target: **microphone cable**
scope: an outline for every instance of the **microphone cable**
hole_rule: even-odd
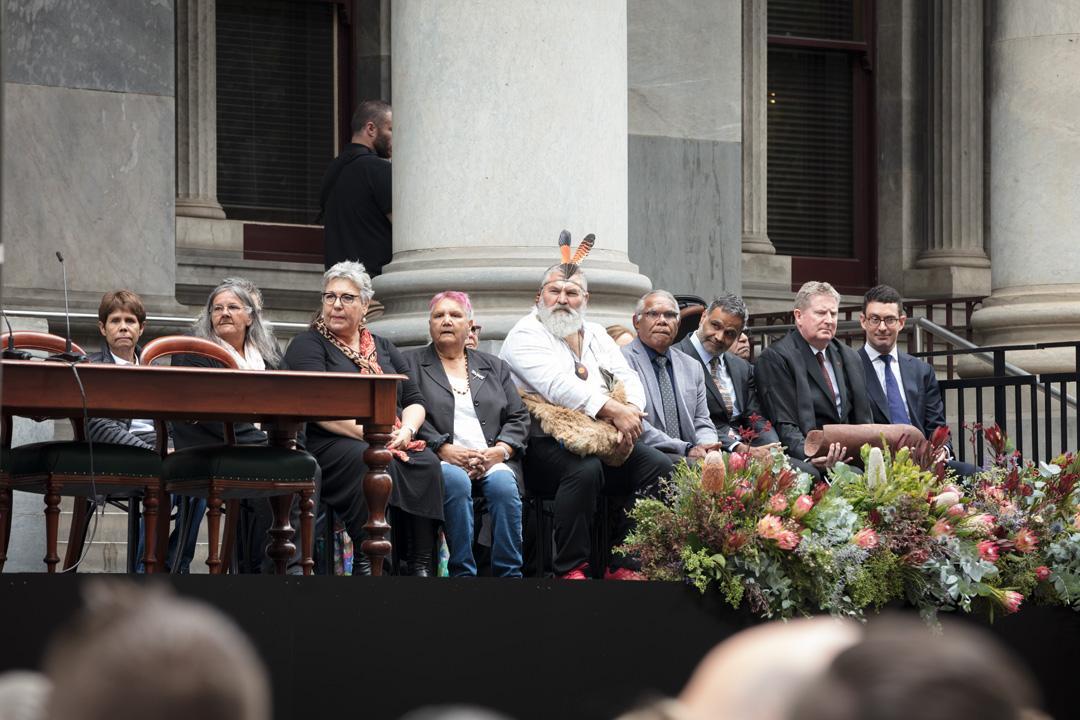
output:
[[[93,443],[89,431],[89,421],[86,394],[77,370],[76,363],[66,360],[62,360],[72,369],[80,394],[83,412],[83,429],[88,449],[89,463],[90,493],[93,499],[93,527],[89,540],[84,539],[81,555],[77,562],[69,568],[65,568],[60,572],[74,572],[86,558],[90,547],[96,536],[99,511],[104,515],[104,497],[99,497],[97,492],[93,448]]]

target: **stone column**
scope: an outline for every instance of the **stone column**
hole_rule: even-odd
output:
[[[471,293],[487,340],[500,339],[531,307],[544,269],[558,261],[557,237],[565,227],[576,242],[592,231],[597,245],[585,263],[590,287],[589,319],[602,323],[629,321],[635,300],[651,286],[627,257],[627,3],[615,1],[581,3],[574,0],[509,4],[496,0],[448,1],[402,0],[394,3],[391,22],[394,123],[394,259],[375,281],[376,298],[386,305],[385,317],[373,324],[378,332],[405,346],[427,342],[428,303],[433,293],[454,288]]]
[[[176,123],[176,144],[177,182],[176,215],[181,216],[224,220],[225,214],[216,196],[217,149],[216,108],[216,0],[176,0],[176,88],[177,100]]]
[[[928,66],[928,149],[926,245],[916,263],[916,271],[905,278],[907,294],[926,296],[953,296],[986,295],[990,287],[990,261],[984,249],[984,133],[984,44],[984,0],[934,0],[928,7],[929,41]]]
[[[767,0],[742,0],[742,252],[743,294],[754,313],[790,309],[791,259],[787,256],[778,255],[767,234],[767,73],[768,55],[767,32]]]
[[[1080,86],[1075,81],[1080,75],[1080,4],[1065,1],[1041,3],[1037,9],[1023,0],[996,0],[993,5],[990,45],[990,222],[992,294],[971,321],[983,343],[992,345],[1078,339],[1080,335],[1080,252],[1076,241],[1080,232],[1080,131],[1075,118],[1080,117]],[[1069,352],[1041,351],[1011,355],[1008,360],[1030,371],[1066,370],[1074,367]]]

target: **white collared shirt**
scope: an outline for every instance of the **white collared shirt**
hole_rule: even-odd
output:
[[[624,384],[627,402],[642,410],[646,408],[645,391],[639,376],[629,365],[619,348],[602,327],[595,323],[585,322],[580,361],[588,370],[588,378],[582,381],[575,373],[576,358],[565,341],[552,335],[540,321],[535,310],[517,322],[504,340],[499,357],[510,366],[515,384],[526,392],[538,394],[550,403],[583,412],[594,418],[609,398],[600,369],[605,368]]]
[[[731,413],[732,417],[738,417],[740,413],[737,396],[733,381],[727,369],[723,352],[719,356],[713,356],[705,349],[696,332],[691,334],[691,343],[695,348],[699,356],[705,364],[707,368],[711,368],[711,362],[714,357],[719,357],[717,376],[721,384],[722,383],[732,399],[733,408]],[[706,375],[709,382],[712,382],[711,374],[707,371]]]
[[[863,346],[874,370],[883,393],[887,399],[885,371],[886,366],[881,354],[868,343]],[[888,353],[892,358],[890,368],[899,388],[902,401],[910,418],[910,410],[904,389],[904,385],[900,370],[898,354],[895,344]]]

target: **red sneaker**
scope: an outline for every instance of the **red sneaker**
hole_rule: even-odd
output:
[[[563,574],[558,576],[559,579],[568,580],[588,580],[588,564],[584,563]]]
[[[604,574],[604,580],[631,581],[645,581],[646,577],[642,573],[626,568],[618,567],[620,568],[608,568]]]

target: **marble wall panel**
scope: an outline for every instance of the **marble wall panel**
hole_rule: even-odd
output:
[[[740,292],[741,285],[741,143],[629,135],[629,206],[630,222],[629,257],[652,282],[654,287],[665,289],[677,294],[696,294],[706,298],[724,290]]]
[[[4,18],[4,81],[29,84],[165,95],[174,94],[174,0],[6,0]]]
[[[149,295],[172,295],[175,275],[175,103],[172,97],[5,83],[4,98],[3,232],[6,254],[4,273],[5,297],[21,288],[61,288],[55,250],[64,251],[71,290],[95,293],[121,285]]]

